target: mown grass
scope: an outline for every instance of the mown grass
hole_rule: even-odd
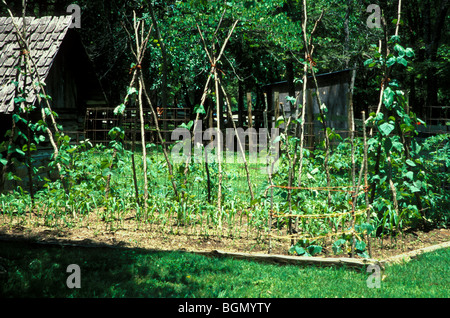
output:
[[[197,298],[293,298],[301,297],[316,298],[333,298],[337,297],[356,298],[395,297],[446,298],[450,296],[448,289],[450,282],[450,248],[423,255],[407,264],[389,266],[383,274],[384,278],[379,289],[366,287],[369,274],[363,270],[353,270],[342,267],[321,268],[312,266],[303,267],[270,265],[247,261],[224,258],[213,258],[181,252],[160,252],[126,249],[60,247],[22,243],[0,242],[0,264],[7,270],[6,274],[0,274],[0,297],[46,297],[79,298],[89,297],[108,298],[138,297]],[[70,289],[65,285],[69,274],[66,270],[69,264],[78,264],[81,270],[81,289]]]

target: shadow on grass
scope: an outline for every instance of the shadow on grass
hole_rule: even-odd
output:
[[[315,266],[271,265],[229,258],[208,257],[186,252],[176,252],[149,250],[132,248],[91,245],[91,241],[82,241],[87,247],[69,246],[81,242],[62,241],[65,245],[40,244],[18,236],[0,237],[0,297],[79,298],[247,298],[255,297],[264,298],[306,297],[315,298],[327,298],[342,297],[346,298],[441,297],[448,297],[450,248],[421,256],[405,265],[396,265],[387,268],[380,288],[369,288],[367,284],[368,273],[363,270],[349,269],[344,266],[322,268]],[[80,266],[81,288],[68,289],[66,281],[72,272],[67,273],[67,267],[72,264]]]
[[[212,297],[219,296],[219,292],[215,293],[204,286],[206,280],[197,278],[207,276],[211,274],[226,273],[232,271],[232,263],[208,258],[188,253],[178,252],[152,251],[140,249],[112,248],[104,246],[86,247],[59,245],[44,245],[28,240],[0,241],[0,297],[153,297]],[[77,264],[80,268],[81,288],[68,289],[66,281],[72,272],[67,272],[67,267],[71,264]]]

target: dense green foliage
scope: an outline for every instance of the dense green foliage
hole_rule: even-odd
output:
[[[209,69],[205,53],[200,42],[195,23],[199,23],[210,41],[225,8],[226,12],[223,18],[226,22],[218,33],[219,38],[223,37],[234,18],[241,21],[229,45],[221,68],[228,79],[227,85],[234,86],[236,101],[238,84],[246,85],[247,91],[256,90],[258,85],[287,79],[287,67],[293,67],[295,76],[300,79],[302,70],[303,50],[301,23],[303,13],[302,1],[294,0],[249,1],[191,0],[178,1],[120,0],[102,1],[72,0],[27,0],[27,14],[39,16],[65,14],[67,6],[72,3],[80,5],[82,14],[80,32],[96,65],[98,73],[112,104],[120,104],[122,100],[120,96],[128,82],[127,75],[132,59],[128,37],[121,23],[130,24],[133,9],[150,24],[150,3],[154,8],[155,14],[168,54],[167,83],[170,103],[188,103],[188,107],[197,104]],[[379,4],[387,25],[387,35],[393,35],[397,16],[397,0],[380,0],[369,2],[350,0],[321,1],[308,1],[308,33],[313,29],[313,23],[324,9],[324,16],[314,36],[315,51],[314,56],[319,72],[337,71],[355,64],[358,68],[355,96],[356,116],[369,105],[375,104],[380,83],[379,75],[362,67],[370,51],[370,45],[385,37],[381,29],[368,29],[366,22],[370,14],[365,10],[370,3]],[[393,76],[410,89],[410,102],[413,109],[420,117],[423,105],[445,105],[450,103],[446,78],[449,68],[449,44],[448,1],[431,1],[410,0],[403,1],[399,35],[403,46],[411,48],[417,54],[406,70],[395,70]],[[161,92],[163,63],[157,38],[155,33],[149,43],[150,49],[144,63],[146,76],[153,87]],[[21,1],[6,1],[16,16],[21,16]],[[6,15],[3,3],[0,12]]]

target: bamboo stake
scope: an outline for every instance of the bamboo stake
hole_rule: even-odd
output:
[[[312,44],[312,36],[317,28],[318,25],[324,15],[324,11],[322,11],[321,15],[316,21],[312,30],[309,41],[308,40],[306,35],[307,7],[306,0],[303,0],[304,20],[302,25],[304,36],[306,59],[305,64],[309,64],[310,70],[315,84],[316,90],[316,96],[319,108],[320,115],[322,120],[322,124],[324,132],[325,138],[325,146],[326,150],[324,162],[325,170],[326,170],[327,186],[329,187],[331,183],[331,179],[328,165],[329,149],[330,145],[326,122],[324,116],[322,108],[322,103],[320,97],[318,84],[312,63],[312,58],[314,47]],[[332,193],[328,192],[328,203],[331,204],[331,194]],[[305,94],[303,97],[304,101],[306,100]]]
[[[363,128],[364,154],[363,160],[364,164],[364,186],[365,200],[367,212],[366,218],[366,222],[370,225],[370,218],[371,220],[370,213],[369,203],[368,192],[368,158],[367,153],[368,149],[366,131],[366,120],[365,113],[363,110],[362,114]],[[371,242],[370,235],[368,234],[367,233],[366,237],[369,255],[369,257],[372,257]]]
[[[221,211],[222,189],[222,155],[221,151],[222,143],[221,139],[220,122],[220,117],[219,117],[221,113],[220,109],[219,86],[219,81],[216,67],[214,67],[215,92],[216,102],[216,117],[217,123],[216,127],[217,135],[216,135],[218,147],[216,149],[217,153],[218,171],[218,189],[217,200],[218,210]],[[215,66],[218,60],[214,59],[214,64]],[[214,50],[214,44],[213,46],[213,52]]]
[[[142,148],[143,166],[144,188],[144,207],[147,208],[148,204],[147,200],[148,198],[148,187],[147,164],[147,156],[146,147],[145,128],[145,124],[143,108],[142,97],[142,80],[143,79],[139,80],[139,89],[138,98],[139,104],[140,124],[141,138]]]
[[[139,206],[140,204],[138,188],[137,177],[136,173],[135,154],[136,134],[137,116],[137,112],[136,112],[133,123],[132,136],[131,156],[132,163],[133,179],[134,186],[135,190],[136,201]]]

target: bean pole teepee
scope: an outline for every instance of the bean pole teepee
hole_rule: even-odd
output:
[[[158,118],[146,88],[141,66],[146,50],[149,38],[153,28],[153,23],[145,36],[145,22],[138,19],[134,10],[133,15],[133,22],[134,40],[136,48],[130,47],[135,58],[135,62],[132,67],[133,75],[128,88],[124,102],[115,109],[115,113],[122,116],[126,106],[128,103],[131,95],[137,95],[137,100],[139,107],[139,115],[142,150],[142,157],[144,184],[144,206],[147,207],[148,191],[147,162],[147,157],[145,131],[145,123],[143,107],[143,98],[144,96],[150,108],[159,140],[163,146],[163,153],[168,166],[169,174],[174,192],[174,196],[178,198],[177,186],[173,177],[173,168],[168,155],[165,142],[162,136],[158,122]],[[133,155],[133,173],[137,200],[138,198],[137,183],[136,176],[136,171],[134,163],[134,152]],[[133,37],[124,24],[123,26],[132,42]],[[118,152],[115,148],[113,156]],[[109,189],[109,183],[108,181],[107,192]]]
[[[221,209],[222,193],[222,160],[221,145],[222,145],[220,129],[220,117],[222,105],[220,103],[219,93],[222,92],[226,100],[228,116],[232,119],[232,114],[230,102],[228,95],[219,78],[217,66],[223,54],[227,44],[237,25],[239,20],[234,21],[222,45],[218,55],[214,55],[213,52],[216,52],[216,47],[217,33],[221,25],[226,9],[225,9],[214,33],[213,37],[215,38],[212,45],[211,51],[209,50],[199,25],[196,25],[204,46],[205,51],[211,66],[210,75],[207,80],[205,86],[201,100],[200,107],[201,109],[203,107],[207,96],[210,91],[210,87],[211,79],[214,79],[214,86],[216,106],[216,117],[217,125],[216,129],[217,133],[216,138],[217,146],[216,151],[218,167],[218,188],[217,203],[219,210]],[[254,195],[252,187],[248,165],[245,155],[244,148],[241,141],[234,121],[232,120],[234,131],[237,138],[239,150],[242,156],[247,178],[247,179],[251,200],[254,200]],[[195,132],[200,117],[200,113],[198,111],[194,122],[193,131]],[[191,159],[189,155],[185,164],[185,176],[187,173]]]

